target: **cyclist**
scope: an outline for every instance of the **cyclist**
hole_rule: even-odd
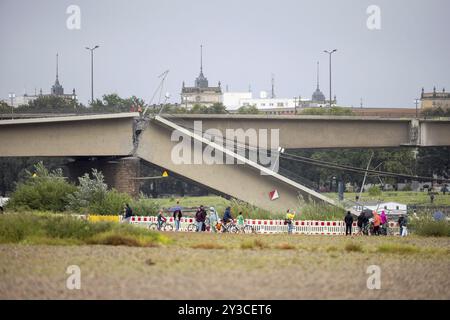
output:
[[[232,208],[228,207],[225,210],[224,215],[222,219],[223,225],[226,226],[229,222],[233,221],[233,218],[231,214],[231,209]],[[223,228],[224,232],[226,231],[226,228]]]
[[[166,222],[167,219],[164,217],[163,210],[159,210],[157,217],[158,230],[161,230],[161,228],[164,222]]]

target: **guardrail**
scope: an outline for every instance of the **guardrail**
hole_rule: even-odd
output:
[[[342,221],[322,221],[302,220],[294,221],[293,233],[311,235],[345,235],[345,223]],[[257,233],[266,234],[287,233],[288,230],[284,220],[245,219],[245,224],[252,226]],[[147,226],[153,223],[157,223],[157,216],[134,216],[130,218],[130,224]],[[195,218],[186,217],[188,218],[183,217],[180,221],[180,231],[186,231],[189,224],[195,223]],[[399,234],[399,228],[397,222],[389,222],[389,227],[394,234]],[[359,232],[356,222],[354,222],[352,230],[353,234],[355,234]],[[168,217],[166,223],[174,223],[173,217]]]

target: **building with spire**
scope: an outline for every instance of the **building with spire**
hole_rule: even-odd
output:
[[[68,100],[76,101],[77,99],[75,89],[72,90],[72,93],[66,94],[64,93],[64,89],[59,81],[59,55],[57,52],[56,57],[56,77],[55,81],[50,90],[50,94],[43,94],[42,87],[39,91],[39,94],[35,93],[32,95],[27,94],[26,92],[21,96],[16,96],[12,102],[12,106],[16,108],[22,105],[26,105],[30,102],[40,97],[51,96],[56,96],[61,97]],[[5,99],[4,101],[8,103],[11,107],[11,100]]]
[[[192,87],[186,87],[183,80],[181,95],[181,105],[189,109],[196,105],[212,106],[213,104],[222,102],[222,92],[220,80],[217,87],[210,87],[208,83],[208,79],[204,76],[203,71],[203,67],[202,44],[200,47],[200,72],[199,76],[195,80],[195,85]]]
[[[319,85],[319,62],[317,62],[317,86],[315,91],[312,96],[312,99],[311,99],[313,103],[321,104],[325,104],[326,100],[325,96],[321,91]]]

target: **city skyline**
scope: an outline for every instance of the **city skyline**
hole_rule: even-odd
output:
[[[310,98],[316,87],[316,62],[320,62],[320,88],[328,100],[328,57],[322,51],[337,48],[338,52],[333,55],[333,92],[340,105],[359,107],[362,98],[364,107],[414,107],[414,99],[419,97],[422,87],[429,92],[435,85],[438,89],[450,87],[448,76],[450,43],[441,40],[450,26],[445,17],[445,8],[450,8],[448,2],[437,0],[427,2],[377,1],[381,11],[381,30],[371,30],[366,27],[368,1],[342,1],[337,5],[330,1],[304,2],[283,1],[275,6],[265,1],[228,2],[218,8],[217,4],[199,1],[189,6],[179,0],[163,3],[135,1],[132,6],[119,1],[77,2],[81,12],[81,29],[72,31],[66,27],[67,9],[72,3],[68,1],[43,1],[38,4],[33,2],[3,0],[0,4],[0,34],[5,40],[5,51],[1,52],[0,97],[6,99],[10,91],[18,95],[48,90],[54,80],[54,56],[59,53],[60,82],[66,88],[75,88],[80,101],[85,104],[90,100],[90,57],[84,47],[100,45],[95,54],[95,98],[115,92],[124,97],[135,95],[148,102],[159,82],[158,75],[166,69],[170,70],[165,87],[171,95],[170,103],[180,102],[180,94],[183,80],[188,86],[193,85],[199,70],[199,45],[203,45],[203,71],[211,84],[222,83],[223,91],[247,91],[250,84],[255,97],[262,91],[271,91],[271,74],[275,74],[276,96],[288,98],[299,96]]]

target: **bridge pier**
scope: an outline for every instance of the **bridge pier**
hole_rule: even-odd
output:
[[[68,164],[67,166],[71,180],[78,182],[78,177],[79,177],[86,173],[90,173],[94,168],[102,172],[105,178],[105,182],[108,186],[109,189],[113,188],[120,192],[126,193],[135,198],[139,196],[140,186],[140,181],[133,178],[140,177],[140,159],[135,157],[111,158],[102,158],[78,158]]]

